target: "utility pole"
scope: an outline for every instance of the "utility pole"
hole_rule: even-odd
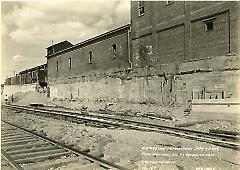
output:
[[[54,53],[54,49],[55,48],[51,47],[52,49],[52,53]],[[52,47],[53,45],[53,39],[52,41]]]

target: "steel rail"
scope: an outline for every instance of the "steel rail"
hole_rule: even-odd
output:
[[[45,109],[37,109],[30,107],[11,105],[7,105],[7,107],[15,108],[18,109],[22,109],[28,111],[38,112],[48,114],[54,114],[60,116],[66,117],[82,121],[82,120],[86,121],[97,122],[104,124],[107,124],[113,126],[127,127],[129,128],[142,130],[153,131],[170,134],[171,135],[176,135],[180,137],[188,138],[189,139],[193,139],[205,142],[234,149],[239,150],[240,148],[240,144],[235,142],[240,142],[239,141],[239,137],[235,136],[218,134],[204,132],[192,130],[181,128],[169,126],[160,125],[149,123],[139,121],[135,121],[126,119],[115,118],[106,116],[89,115],[84,115],[80,113],[64,111],[60,111]],[[229,142],[226,140],[233,140],[234,142]]]
[[[13,159],[2,149],[1,148],[1,153],[3,157],[6,161],[9,161],[7,162],[11,165],[10,166],[17,170],[24,170],[19,164],[14,161],[14,159]]]
[[[7,105],[5,106],[18,108],[30,111],[36,111],[41,112],[45,111],[49,112],[54,113],[56,112],[57,114],[59,113],[74,114],[70,116],[76,115],[80,116],[79,114],[81,114],[81,116],[87,117],[92,117],[96,118],[96,117],[100,118],[104,118],[108,119],[121,121],[125,122],[138,124],[155,127],[156,128],[163,128],[175,130],[183,131],[188,132],[201,134],[208,135],[210,135],[212,138],[213,136],[218,137],[227,138],[236,140],[240,140],[240,137],[239,137],[235,135],[228,135],[222,134],[210,133],[193,130],[192,130],[181,128],[171,126],[159,125],[156,124],[143,122],[134,120],[124,119],[123,119],[112,117],[101,115],[90,115],[92,114],[85,115],[80,112],[65,111],[55,110],[51,110],[43,108],[39,109],[33,108],[34,107],[24,106],[11,105]]]
[[[23,131],[30,133],[30,134],[35,136],[38,138],[43,139],[43,140],[55,145],[56,145],[62,148],[63,149],[70,151],[70,152],[75,154],[79,156],[83,156],[83,157],[91,162],[95,162],[99,164],[99,165],[105,169],[111,169],[113,168],[121,170],[128,170],[128,169],[118,165],[102,159],[89,154],[71,147],[63,144],[50,138],[44,136],[37,133],[21,127],[11,123],[7,121],[1,120],[3,122]],[[15,162],[5,151],[1,150],[4,156],[11,164],[12,165],[18,169],[23,168]]]

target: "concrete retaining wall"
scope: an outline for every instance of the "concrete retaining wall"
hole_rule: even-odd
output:
[[[240,98],[240,55],[236,56],[222,56],[189,62],[183,63],[177,63],[165,64],[153,67],[136,68],[129,70],[121,70],[114,72],[93,72],[76,77],[61,79],[49,79],[48,84],[50,88],[50,97],[54,98],[69,99],[97,100],[114,101],[145,102],[157,103],[164,105],[175,104],[175,105],[187,103],[189,99],[225,99],[230,98],[235,99]],[[30,84],[26,85],[5,85],[3,94],[11,95],[17,92],[26,92],[35,90],[35,84]]]
[[[10,95],[17,93],[17,92],[21,92],[25,93],[23,92],[35,91],[36,84],[29,84],[25,85],[4,85],[3,95],[6,96],[4,95],[12,96]]]
[[[205,113],[217,113],[215,114],[224,113],[234,113],[238,115],[239,117],[240,107],[240,100],[228,99],[213,99],[209,100],[205,99],[200,99],[198,100],[193,100],[192,103],[192,112]]]
[[[54,98],[79,98],[87,100],[102,100],[115,101],[119,100],[135,102],[148,102],[157,103],[165,105],[174,104],[185,104],[190,99],[209,99],[232,98],[239,98],[240,94],[238,90],[240,86],[240,69],[239,71],[240,63],[240,56],[222,56],[184,63],[177,63],[162,65],[154,67],[136,68],[132,70],[124,70],[116,72],[102,73],[91,73],[68,79],[49,79],[50,91],[50,96]]]

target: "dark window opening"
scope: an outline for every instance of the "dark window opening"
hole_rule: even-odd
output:
[[[47,54],[50,55],[54,53],[54,48],[52,47],[47,49]]]
[[[138,10],[139,16],[144,15],[144,11],[145,13],[144,8],[144,1],[139,1],[138,4]]]
[[[47,50],[48,55],[52,54],[52,50],[50,49]]]
[[[58,62],[56,62],[56,69],[58,72],[59,67]]]
[[[222,91],[222,99],[224,99],[224,91]]]
[[[171,5],[172,4],[176,2],[174,1],[166,1],[166,5]]]
[[[72,66],[72,60],[73,59],[69,58],[69,70]]]
[[[214,26],[213,28],[213,20],[209,21],[206,21],[205,23],[205,27],[206,31],[208,31],[213,30]]]
[[[92,51],[90,51],[89,54],[89,64],[92,64]]]
[[[116,58],[116,54],[117,48],[116,44],[113,44],[112,47],[112,51],[113,55],[112,58],[115,59]]]

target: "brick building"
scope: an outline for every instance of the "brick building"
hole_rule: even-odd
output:
[[[190,61],[228,54],[229,53],[239,53],[239,12],[240,10],[238,1],[226,1],[222,2],[212,1],[145,1],[131,1],[131,18],[132,60],[134,66],[139,67],[149,65],[162,64],[178,62]]]
[[[69,48],[73,46],[73,44],[66,40],[65,41],[55,44],[51,46],[47,47],[47,55],[49,56],[53,54],[61,51],[65,49]]]
[[[47,65],[45,64],[31,68],[27,69],[18,73],[16,76],[7,78],[5,82],[5,85],[16,85],[27,84],[38,83],[38,84],[43,82],[47,82]]]
[[[240,72],[239,37],[240,26],[239,15],[239,9],[240,3],[236,1],[227,2],[205,1],[192,2],[188,1],[131,1],[131,30],[129,24],[105,33],[74,45],[67,41],[60,42],[49,47],[47,49],[48,86],[50,90],[50,97],[55,98],[78,98],[90,100],[97,100],[114,101],[119,100],[123,101],[159,103],[163,105],[188,103],[189,99],[216,99],[239,98],[239,76]],[[32,82],[35,80],[29,71],[25,71],[20,77],[10,78],[5,82],[21,82],[22,84]],[[10,91],[14,88],[9,87]]]
[[[130,26],[129,24],[110,31],[77,44],[72,46],[65,41],[61,43],[56,44],[47,48],[47,53],[48,79],[49,81],[59,79],[66,79],[74,77],[81,75],[85,73],[94,72],[102,72],[111,70],[122,69],[130,67],[129,56],[129,34]],[[53,51],[54,47],[55,48],[61,49],[57,51]]]

